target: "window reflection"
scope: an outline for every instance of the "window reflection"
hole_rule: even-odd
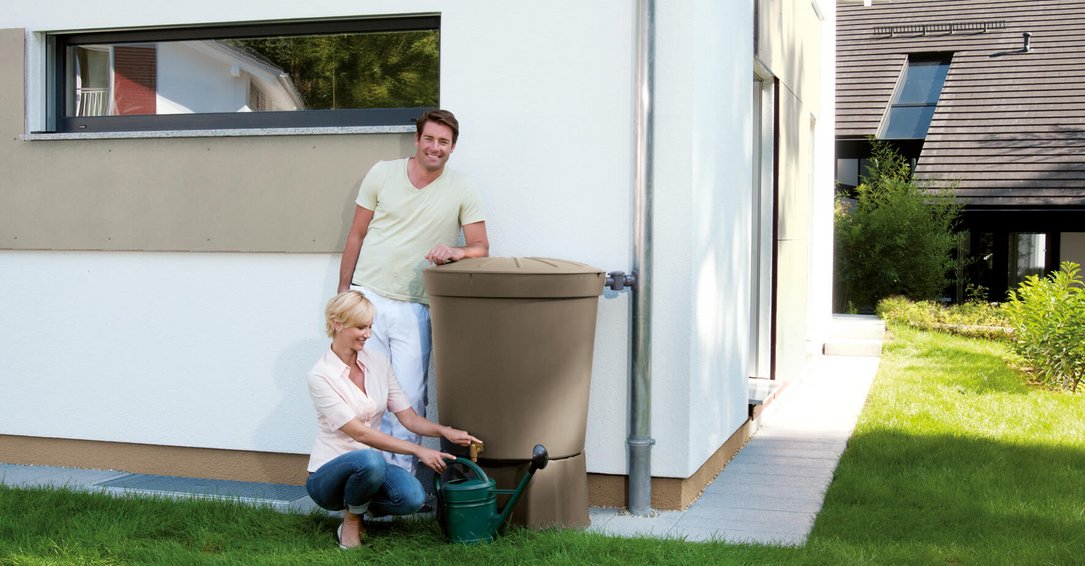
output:
[[[65,116],[71,117],[291,111],[341,109],[436,107],[438,100],[439,45],[437,30],[420,31],[340,34],[266,38],[86,44],[69,46]]]
[[[925,138],[927,132],[935,110],[935,105],[928,106],[896,106],[890,109],[888,124],[883,137],[889,139],[920,139]]]
[[[1031,275],[1043,276],[1045,269],[1046,247],[1046,233],[1010,233],[1010,255],[1009,284],[1012,289]]]
[[[944,82],[948,73],[951,55],[946,54],[936,59],[924,59],[910,58],[905,69],[903,78],[889,110],[883,133],[880,137],[887,139],[921,139],[925,138],[934,114]]]

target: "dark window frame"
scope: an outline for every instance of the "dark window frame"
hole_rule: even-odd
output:
[[[426,108],[394,108],[311,110],[292,112],[212,113],[123,116],[66,116],[66,96],[69,47],[82,44],[105,43],[143,43],[155,41],[169,41],[349,33],[440,30],[440,15],[401,16],[263,23],[258,22],[242,24],[56,34],[50,36],[50,71],[47,81],[48,104],[47,119],[49,133],[119,132],[285,128],[289,129],[382,126],[409,126]]]

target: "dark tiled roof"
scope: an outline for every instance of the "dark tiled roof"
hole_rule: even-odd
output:
[[[953,52],[952,63],[915,172],[918,178],[935,182],[958,179],[958,196],[971,205],[1085,205],[1085,0],[905,0],[890,2],[875,0],[873,6],[839,6],[837,40],[837,138],[862,138],[876,133],[909,54],[929,52]],[[1023,32],[1031,32],[1031,51],[1023,52]],[[946,30],[951,23],[958,24],[952,32]],[[915,30],[927,24],[926,34]]]

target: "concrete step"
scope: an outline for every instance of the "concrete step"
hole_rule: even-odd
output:
[[[829,338],[823,346],[823,354],[831,356],[852,356],[877,357],[881,355],[882,343],[885,333],[885,322],[874,315],[858,315],[834,314],[832,318]]]
[[[847,339],[882,339],[885,333],[885,322],[874,315],[859,315],[833,314],[831,324],[830,334],[832,340]]]
[[[867,356],[880,357],[883,343],[881,339],[841,339],[837,340],[830,340],[825,343],[823,347],[823,354],[829,356]]]

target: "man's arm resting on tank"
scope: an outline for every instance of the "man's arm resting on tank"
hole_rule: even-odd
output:
[[[465,246],[449,246],[442,244],[435,245],[426,256],[427,260],[434,264],[439,265],[468,258],[487,257],[489,252],[489,243],[484,220],[462,226]]]

